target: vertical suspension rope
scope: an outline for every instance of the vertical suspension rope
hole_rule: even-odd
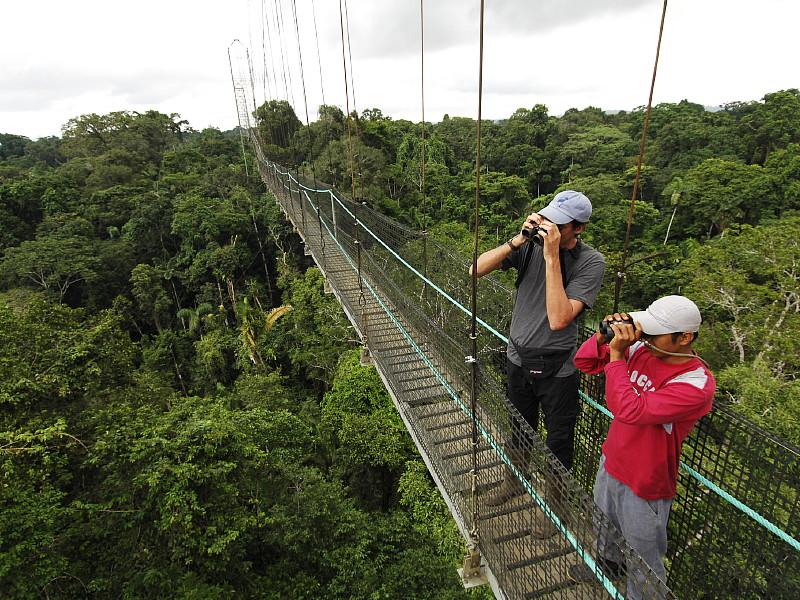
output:
[[[291,68],[288,56],[288,47],[284,53],[284,33],[286,29],[284,26],[282,0],[276,0],[275,7],[276,26],[280,42],[282,62],[284,70],[284,85],[286,89],[286,100],[294,110],[295,102],[293,91],[293,84],[291,76]],[[294,200],[292,194],[291,167],[291,161],[287,165],[287,180],[288,192],[293,212],[297,212],[294,206]],[[304,222],[304,215],[303,204],[300,187],[298,185],[297,190],[298,200],[300,204],[301,217]],[[288,123],[285,123],[285,145],[288,148],[291,141],[288,128]],[[295,179],[299,179],[298,165],[295,163]],[[287,40],[289,34],[286,32]]]
[[[321,92],[322,96],[322,105],[327,106],[325,99],[324,88],[324,82],[321,63],[321,57],[319,43],[319,39],[316,20],[314,0],[312,0],[312,12],[314,23],[316,43],[316,47],[318,59]],[[333,177],[334,173],[330,148],[329,145],[332,140],[332,131],[329,131],[329,134],[326,146],[329,170],[331,177]],[[336,182],[335,179],[328,182],[332,187],[336,188]]]
[[[347,0],[344,0],[344,5],[346,29],[347,46],[350,68],[350,85],[353,102],[353,108],[356,113],[358,113],[355,94],[353,66],[352,59],[352,52],[350,40],[349,25],[349,16]]]
[[[281,0],[276,0],[276,4],[278,19],[278,28],[282,40],[283,37],[283,32],[285,31],[282,6]],[[291,103],[293,107],[295,103],[293,92],[293,83],[291,77],[291,70],[289,66],[289,60],[287,56],[285,59],[288,82],[289,98],[291,98]],[[283,56],[283,43],[281,48]]]
[[[273,3],[273,10],[271,16],[273,20],[275,38],[281,53],[281,58],[280,62],[284,93],[283,98],[288,104],[288,89],[286,75],[286,66],[283,57],[283,40],[280,32],[278,28],[277,13],[277,8]],[[275,66],[274,53],[270,52],[272,61],[276,92],[276,101],[279,96],[278,72]],[[288,125],[285,123],[281,131],[282,135],[282,141],[284,145],[288,145]],[[278,173],[275,171],[275,177],[278,178]],[[272,140],[272,142],[277,144],[277,140]],[[267,24],[269,29],[269,21]]]
[[[263,87],[264,101],[266,102],[268,97],[267,93],[269,89],[269,96],[272,97],[272,91],[270,82],[268,76],[266,57],[266,38],[265,15],[265,0],[261,0],[261,20],[260,22],[262,38],[262,55],[263,77]]]
[[[649,125],[658,64],[668,0],[664,0],[663,5],[650,89],[643,125],[638,154],[636,172],[627,218],[627,226],[622,259],[616,274],[613,310],[615,314],[618,310],[619,302],[623,281],[626,275],[626,266],[632,227],[632,223],[635,207],[635,201],[639,190],[641,170]]]
[[[292,13],[294,17],[294,29],[297,40],[297,55],[300,59],[300,80],[303,86],[303,104],[306,114],[306,127],[309,133],[308,160],[311,167],[311,174],[314,179],[314,189],[317,190],[317,171],[314,165],[312,153],[314,146],[314,141],[311,137],[311,122],[308,116],[308,98],[306,94],[306,80],[305,69],[303,66],[303,52],[300,46],[300,27],[297,21],[297,0],[292,0]],[[305,229],[305,212],[303,212],[303,229]],[[314,192],[314,198],[316,198],[316,192]]]
[[[484,43],[484,0],[480,0],[480,7],[478,106],[476,165],[475,224],[471,281],[471,330],[470,334],[471,346],[471,389],[472,445],[472,482],[471,489],[472,511],[472,527],[470,533],[471,543],[475,549],[478,545],[478,533],[477,529],[478,517],[477,483],[478,469],[478,461],[477,457],[478,445],[477,416],[476,417],[479,376],[477,357],[477,263],[479,245],[479,231],[481,143],[482,95]]]
[[[322,104],[325,105],[326,104],[325,99],[324,89],[322,68],[321,63],[321,56],[319,46],[319,41],[316,17],[314,0],[311,0],[312,11],[312,15],[314,26],[316,45],[318,60],[318,64],[321,88],[322,100]]]
[[[324,83],[321,62],[321,58],[315,8],[314,0],[311,0],[312,11],[312,15],[314,26],[320,83],[322,100],[322,106],[326,105],[324,90]],[[321,251],[326,272],[327,270],[327,264],[326,251],[321,216],[321,204],[318,200],[316,203],[316,210],[318,223]],[[315,183],[314,188],[318,189],[315,169],[314,171]],[[315,199],[317,199],[317,192],[314,192]],[[330,165],[330,151],[328,154]]]
[[[278,13],[277,4],[273,4],[273,13],[275,29],[281,54],[281,62],[280,60],[284,93],[284,97],[288,103],[289,100],[289,90],[287,82],[286,69],[286,63],[284,54],[282,33],[278,23]]]
[[[355,121],[358,122],[359,116],[355,93],[355,89],[354,70],[352,56],[352,48],[349,27],[349,17],[348,4],[347,0],[344,0],[345,22],[345,31],[347,43],[348,60],[350,71],[350,83],[351,95],[353,103],[353,111],[355,114]],[[363,194],[363,174],[360,169],[360,164],[359,167],[358,176],[356,180],[361,186],[362,192]],[[360,129],[357,128],[355,133],[356,137],[360,137]]]
[[[246,56],[250,77],[251,88],[253,107],[253,113],[255,113],[257,107],[256,104],[256,100],[254,78],[254,74],[253,63],[248,49],[246,49]]]
[[[366,304],[366,300],[363,287],[363,282],[361,252],[360,235],[358,221],[358,212],[359,203],[356,197],[356,190],[355,167],[354,163],[348,86],[347,67],[347,63],[345,53],[345,40],[344,17],[342,4],[342,0],[339,0],[340,16],[340,27],[342,47],[342,56],[345,91],[347,113],[346,118],[348,138],[348,151],[351,179],[352,198],[354,205],[355,242],[357,253],[357,265],[359,285],[359,302],[362,312],[362,327],[366,339],[366,329],[364,326],[364,316]]]
[[[251,4],[250,0],[247,0],[246,5],[246,15],[248,34],[248,43],[246,48],[254,48],[253,40],[251,20]]]
[[[353,111],[355,114],[356,123],[358,120],[358,110],[355,96],[354,75],[352,56],[352,52],[349,29],[349,16],[347,0],[344,0],[345,33],[347,44],[348,61],[350,68],[350,83],[351,95],[353,102]],[[362,184],[362,193],[363,191],[363,177],[359,167],[358,177]],[[354,201],[356,196],[356,191],[354,186],[353,195]],[[356,135],[358,135],[360,131],[356,130]]]
[[[283,33],[278,16],[278,3],[281,0],[277,0],[272,6],[275,26],[275,31],[278,38],[278,45],[281,51],[281,72],[283,76],[283,88],[284,98],[287,104],[289,103],[289,91],[290,87],[287,81],[286,73],[287,69],[286,61],[286,57],[284,52]],[[289,198],[289,204],[292,208],[294,214],[294,198],[292,195],[292,181],[290,175],[291,165],[287,164],[286,175],[286,193]],[[288,123],[284,123],[283,128],[283,140],[284,146],[288,148],[289,144],[289,127]],[[292,106],[294,103],[294,97],[292,97]]]
[[[301,79],[304,103],[306,126],[310,132],[310,123],[308,109],[306,89],[304,75],[304,68],[299,33],[299,27],[296,8],[296,0],[292,0],[292,10],[295,28],[296,37]],[[306,229],[305,206],[299,184],[298,186],[298,194],[301,204],[301,215],[304,237]],[[310,161],[311,153],[313,149],[313,144],[309,144],[308,156]],[[314,175],[314,188],[317,189],[316,178]],[[314,171],[313,164],[312,166],[312,174]],[[297,179],[300,179],[298,175]]]
[[[244,165],[245,167],[246,176],[249,180],[249,172],[243,135],[241,119],[241,113],[238,96],[236,92],[237,88],[232,64],[231,47],[234,43],[241,42],[237,39],[235,39],[228,48],[228,54],[231,78],[237,110],[237,118],[239,125],[239,131]]]
[[[277,74],[277,70],[275,66],[275,62],[273,49],[272,36],[268,11],[264,7],[263,18],[266,31],[267,41],[269,50],[270,62],[272,66],[271,80],[273,84],[274,89],[271,93],[277,100],[279,93],[279,87]],[[262,9],[264,6],[264,2],[267,0],[262,0]],[[266,62],[265,64],[265,70],[267,69]]]
[[[428,274],[427,243],[428,234],[427,227],[427,203],[425,183],[426,149],[425,97],[424,88],[424,0],[420,0],[420,34],[421,50],[420,57],[421,63],[421,110],[422,118],[421,141],[421,177],[422,209],[422,241],[423,245],[422,252],[423,273],[427,279]],[[426,284],[423,280],[421,295],[421,301],[425,297],[427,288]]]

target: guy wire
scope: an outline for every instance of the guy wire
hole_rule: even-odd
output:
[[[353,155],[350,109],[347,70],[347,64],[345,52],[345,40],[344,17],[342,4],[342,0],[339,0],[340,18],[340,28],[342,48],[342,56],[346,103],[346,118],[348,138],[348,153],[350,168],[351,180],[352,198],[354,209],[355,220],[358,221],[358,203],[356,195],[355,170]],[[360,293],[363,298],[363,279],[361,271],[361,250],[359,228],[357,221],[355,227],[355,243],[357,250],[358,273]]]
[[[266,36],[267,36],[265,23],[264,6],[264,0],[261,0],[261,63],[264,68],[264,102],[266,102],[268,97],[272,97],[272,87],[269,80],[269,74],[267,71],[267,43]],[[269,96],[267,96],[267,90],[269,90]]]
[[[312,11],[312,15],[314,26],[317,53],[318,57],[318,63],[320,80],[322,99],[322,104],[325,105],[326,104],[325,99],[323,77],[321,61],[321,56],[319,46],[319,41],[316,17],[314,0],[311,0]]]
[[[475,226],[471,280],[471,376],[472,458],[472,528],[470,532],[471,542],[476,549],[478,545],[478,533],[477,529],[478,515],[477,484],[478,462],[477,456],[478,438],[476,417],[478,388],[477,335],[477,262],[479,246],[480,204],[481,130],[484,41],[484,0],[480,1],[479,69],[478,92],[478,108],[476,162]]]
[[[289,94],[291,98],[291,103],[293,107],[295,103],[293,92],[293,84],[291,76],[291,72],[290,61],[288,56],[285,58],[286,62],[287,75],[288,79]],[[284,23],[282,5],[282,0],[277,0],[276,5],[278,9],[279,21],[279,29],[282,35],[285,30]],[[287,49],[287,56],[288,54],[288,47]],[[283,52],[283,45],[282,50]]]
[[[642,135],[640,141],[636,172],[627,218],[627,226],[622,259],[616,275],[613,312],[618,312],[619,299],[624,278],[631,234],[633,216],[635,208],[635,201],[639,190],[641,170],[652,106],[652,102],[662,39],[668,0],[664,0],[663,5],[652,77],[648,100],[643,125]]]
[[[427,263],[427,239],[428,235],[427,226],[427,204],[425,182],[426,138],[424,79],[424,0],[420,0],[420,46],[421,50],[420,54],[421,68],[421,113],[422,117],[420,163],[421,166],[420,185],[422,197],[422,259],[423,273],[426,278],[428,274]],[[421,300],[424,299],[426,292],[426,284],[423,282],[421,294]]]

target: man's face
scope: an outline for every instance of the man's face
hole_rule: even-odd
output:
[[[643,339],[657,348],[675,353],[685,353],[690,342],[694,334],[687,334],[683,333],[679,334],[667,333],[668,334],[654,335],[643,334]],[[669,356],[650,346],[646,346],[647,350],[654,356],[663,358]]]
[[[577,227],[571,222],[563,225],[557,225],[561,236],[560,246],[564,248],[569,248],[573,246],[577,235],[581,233],[585,227],[585,225],[581,225]]]

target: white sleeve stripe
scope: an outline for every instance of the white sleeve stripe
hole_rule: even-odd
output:
[[[637,350],[644,346],[643,342],[639,341],[637,341],[632,345],[630,346],[628,356],[631,357],[635,354]]]
[[[708,378],[703,367],[698,367],[697,369],[681,374],[667,382],[667,385],[675,383],[686,383],[695,387],[701,390],[705,388]]]

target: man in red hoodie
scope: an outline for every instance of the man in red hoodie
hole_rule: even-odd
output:
[[[671,504],[675,494],[682,443],[699,419],[710,412],[716,385],[713,375],[691,348],[701,324],[701,315],[695,303],[682,296],[671,295],[656,300],[645,311],[610,315],[606,319],[614,335],[611,339],[599,331],[581,346],[573,361],[582,372],[593,374],[604,371],[606,404],[614,417],[605,440],[594,489],[594,500],[603,513],[616,525],[628,543],[663,581],[667,581],[663,560],[667,546],[667,523]],[[624,571],[621,552],[608,540],[599,539],[598,546],[601,562],[612,575]],[[628,578],[628,598],[641,599],[644,577],[631,572]],[[633,324],[621,322],[626,319],[632,320]]]

